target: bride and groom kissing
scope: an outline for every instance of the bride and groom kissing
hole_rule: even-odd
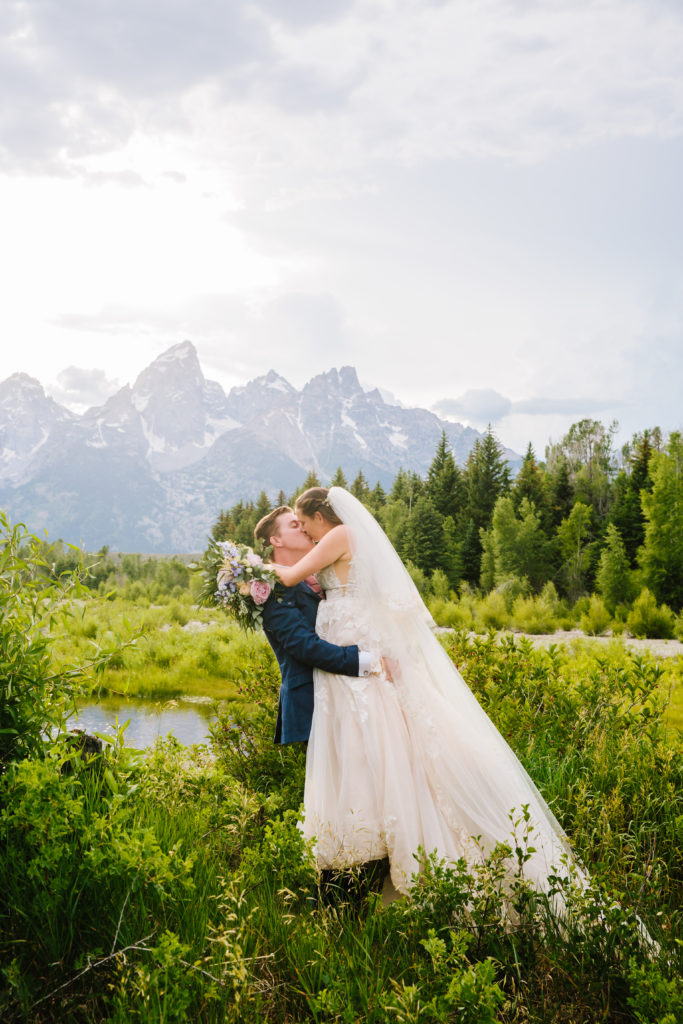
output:
[[[433,853],[449,862],[478,863],[498,845],[518,846],[510,812],[524,810],[533,835],[524,869],[525,879],[539,891],[548,891],[557,866],[572,864],[575,878],[585,885],[585,875],[575,864],[565,834],[519,761],[476,700],[433,632],[434,624],[399,556],[371,513],[345,489],[313,487],[298,498],[294,510],[280,505],[258,523],[254,536],[272,547],[271,563],[281,582],[263,606],[263,625],[280,667],[282,678],[275,742],[307,741],[303,833],[313,844],[318,869],[336,871],[389,858],[390,888],[406,894],[415,880],[422,856]]]

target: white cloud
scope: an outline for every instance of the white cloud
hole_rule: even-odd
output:
[[[65,364],[107,366],[107,373],[129,380],[163,347],[189,336],[207,369],[228,386],[274,367],[298,384],[333,365],[356,364],[360,375],[412,404],[429,405],[444,395],[456,396],[470,415],[497,415],[501,430],[531,430],[535,443],[584,408],[675,420],[676,347],[683,346],[683,218],[679,198],[683,159],[683,7],[665,0],[458,0],[333,0],[173,1],[159,21],[157,0],[95,4],[81,0],[5,4],[0,17],[0,178],[5,246],[0,250],[2,375],[21,369],[52,380]]]
[[[56,382],[46,388],[58,402],[80,413],[89,407],[99,405],[118,390],[121,385],[118,380],[109,378],[103,369],[89,369],[73,366],[69,366],[60,372],[57,376]]]

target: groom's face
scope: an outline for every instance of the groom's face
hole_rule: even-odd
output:
[[[276,558],[277,551],[301,557],[309,551],[314,545],[310,539],[302,530],[296,516],[292,513],[284,513],[277,519],[278,533],[271,538]]]

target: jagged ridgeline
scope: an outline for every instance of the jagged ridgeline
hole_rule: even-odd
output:
[[[364,391],[352,366],[317,375],[299,391],[274,371],[226,394],[218,383],[205,379],[194,347],[188,340],[169,349],[104,404],[77,416],[46,395],[39,381],[19,373],[0,383],[0,505],[12,519],[25,521],[30,528],[96,550],[105,543],[118,550],[173,553],[200,550],[217,512],[239,500],[256,500],[262,489],[274,499],[280,488],[290,491],[313,469],[327,483],[339,465],[352,477],[361,469],[370,481],[390,486],[399,468],[425,474],[443,430],[462,464],[480,434],[460,424],[443,421],[431,412],[388,404],[378,390]]]

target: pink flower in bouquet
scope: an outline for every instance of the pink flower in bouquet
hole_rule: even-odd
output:
[[[248,564],[252,567],[257,567],[263,564],[263,559],[257,554],[251,550],[248,550],[246,554],[246,560]]]
[[[250,591],[252,599],[256,605],[261,605],[267,600],[271,592],[271,585],[265,580],[253,580],[250,585]]]

